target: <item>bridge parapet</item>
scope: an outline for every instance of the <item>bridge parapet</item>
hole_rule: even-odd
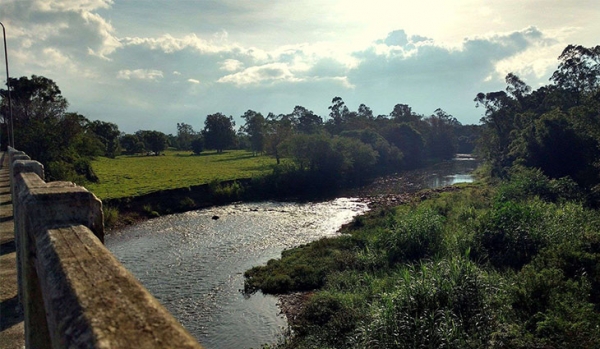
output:
[[[26,159],[26,155],[9,148],[15,228],[15,238],[19,279],[19,296],[24,309],[25,336],[27,348],[202,348],[196,341],[173,317],[116,259],[103,245],[104,231],[101,201],[92,193],[81,187],[69,182],[44,182],[42,164]]]

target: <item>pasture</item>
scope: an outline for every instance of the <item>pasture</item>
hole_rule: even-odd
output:
[[[84,185],[101,199],[110,199],[137,196],[160,190],[186,187],[208,183],[215,180],[219,181],[253,177],[259,175],[269,173],[277,162],[269,156],[253,156],[251,152],[240,150],[230,150],[219,154],[213,151],[208,151],[198,155],[183,151],[166,151],[164,155],[156,156],[124,155],[113,159],[100,157],[92,161],[92,166],[100,182]]]

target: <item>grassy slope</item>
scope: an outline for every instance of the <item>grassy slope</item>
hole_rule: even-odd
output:
[[[269,172],[275,163],[275,159],[265,156],[252,157],[252,153],[245,151],[227,151],[221,154],[214,152],[206,152],[198,156],[193,156],[190,152],[174,151],[166,151],[164,156],[120,156],[114,159],[104,158],[99,158],[93,161],[92,165],[95,172],[100,179],[99,183],[89,184],[85,186],[102,199],[127,197],[140,195],[159,190],[179,188],[209,183],[214,180],[229,180],[241,178],[247,178]]]

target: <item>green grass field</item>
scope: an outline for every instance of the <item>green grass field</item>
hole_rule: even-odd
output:
[[[99,182],[85,185],[89,190],[93,192],[101,199],[109,199],[136,196],[160,190],[179,188],[208,183],[213,180],[228,180],[251,177],[269,172],[275,164],[275,159],[267,156],[253,156],[251,152],[239,150],[233,150],[218,154],[214,152],[205,152],[197,156],[193,155],[189,152],[179,151],[166,151],[164,156],[120,156],[114,159],[101,157],[92,162],[93,169],[99,178]]]

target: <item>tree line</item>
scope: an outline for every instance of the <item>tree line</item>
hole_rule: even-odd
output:
[[[568,45],[559,56],[559,66],[550,79],[552,83],[534,90],[513,73],[506,75],[506,90],[479,94],[474,98],[477,105],[485,107],[485,115],[482,119],[482,131],[477,146],[478,152],[488,165],[489,172],[493,177],[507,178],[521,167],[536,168],[551,179],[562,179],[578,187],[590,201],[598,203],[600,196],[600,46],[588,48],[578,45]]]
[[[375,116],[368,106],[361,104],[356,111],[351,111],[340,96],[333,98],[327,119],[302,106],[296,106],[290,114],[269,113],[265,117],[258,111],[248,110],[240,117],[245,123],[237,129],[233,117],[218,113],[206,115],[202,131],[195,131],[191,124],[177,122],[177,133],[173,135],[154,130],[140,130],[131,134],[121,132],[116,124],[97,120],[93,121],[78,113],[68,112],[68,103],[55,82],[45,77],[33,75],[29,77],[10,78],[13,124],[8,116],[8,90],[1,90],[2,146],[6,146],[8,129],[12,129],[18,147],[46,165],[47,173],[51,180],[98,181],[90,165],[90,159],[98,156],[115,157],[122,154],[160,155],[168,147],[200,154],[206,149],[222,152],[228,149],[247,149],[255,155],[266,154],[276,158],[278,165],[283,157],[292,159],[297,169],[331,177],[350,178],[361,181],[374,174],[420,166],[426,159],[449,159],[457,152],[471,152],[478,136],[478,126],[472,125],[463,126],[456,118],[441,109],[428,116],[417,114],[407,104],[397,104],[389,114]]]

